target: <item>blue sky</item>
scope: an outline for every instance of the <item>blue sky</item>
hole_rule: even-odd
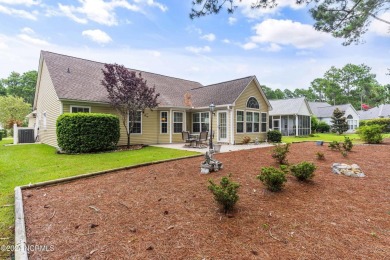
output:
[[[385,75],[390,65],[390,38],[389,27],[379,22],[373,22],[368,33],[364,35],[365,44],[344,47],[341,40],[316,31],[312,27],[313,22],[305,6],[296,6],[293,0],[278,0],[280,6],[271,10],[250,10],[250,3],[255,0],[237,1],[238,7],[234,15],[229,15],[224,11],[217,15],[209,16],[193,20],[189,19],[191,0],[162,1],[154,0],[67,0],[59,1],[37,0],[0,0],[0,79],[8,76],[11,71],[23,72],[38,68],[39,52],[45,50],[108,63],[116,62],[132,68],[197,81],[203,84],[210,84],[256,74],[260,83],[272,88],[291,89],[309,87],[312,80],[323,75],[331,66],[341,67],[348,63],[360,64],[364,63],[371,67],[381,85],[390,83],[390,76]],[[390,20],[390,12],[379,14],[383,18]]]

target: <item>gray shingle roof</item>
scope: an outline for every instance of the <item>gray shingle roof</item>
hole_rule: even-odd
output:
[[[59,99],[77,100],[108,103],[107,92],[104,86],[100,85],[103,78],[102,70],[104,67],[104,63],[43,51],[41,54],[47,66],[56,91]],[[156,92],[160,94],[159,100],[160,106],[182,107],[186,106],[184,97],[186,93],[190,94],[193,107],[202,107],[209,106],[212,102],[216,105],[232,104],[245,88],[256,77],[253,76],[205,86],[197,82],[166,76],[148,72],[141,71],[143,77],[147,82],[148,86],[155,86]],[[138,70],[133,70],[139,72]]]
[[[347,108],[348,108],[352,105],[348,104],[344,104],[342,105],[328,106],[324,107],[320,107],[318,108],[316,117],[321,118],[328,118],[333,116],[333,113],[336,108],[337,108],[340,110],[345,112]]]
[[[318,116],[318,112],[319,114],[318,109],[321,107],[327,107],[332,106],[326,102],[308,102],[310,108],[313,113],[317,118]]]
[[[376,107],[374,107],[366,111],[361,110],[359,111],[358,111],[361,120],[371,119],[380,118],[386,118],[390,117],[390,104],[383,104]]]
[[[301,106],[305,104],[305,100],[304,96],[299,98],[286,99],[274,100],[270,100],[270,103],[273,109],[273,110],[268,113],[271,115],[293,115],[298,114],[299,110],[300,110]]]

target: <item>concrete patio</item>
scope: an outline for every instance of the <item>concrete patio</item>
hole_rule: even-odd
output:
[[[232,145],[230,144],[222,144],[220,151],[220,153],[224,153],[233,151],[246,150],[250,149],[263,148],[273,146],[272,144],[266,143],[261,143],[257,145],[253,144]],[[207,150],[208,152],[208,147],[203,148],[199,148],[187,146],[184,145],[184,143],[176,143],[174,144],[166,144],[150,145],[152,146],[168,148],[183,150],[193,151],[195,152],[206,153]]]

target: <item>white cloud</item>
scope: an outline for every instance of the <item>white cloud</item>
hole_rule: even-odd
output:
[[[277,52],[281,50],[282,49],[278,44],[272,43],[270,45],[264,48],[261,49],[268,52]]]
[[[64,15],[77,22],[85,24],[90,20],[102,24],[110,26],[117,25],[118,21],[115,12],[115,8],[123,8],[131,11],[140,12],[140,8],[136,5],[130,4],[125,0],[114,0],[107,2],[100,0],[79,0],[81,6],[77,7],[70,5],[62,5],[60,2],[58,5],[60,10]],[[76,15],[82,15],[82,18]],[[60,15],[60,12],[55,14]]]
[[[249,50],[257,48],[259,46],[255,43],[253,42],[249,42],[240,46],[242,47],[242,48],[246,50]]]
[[[161,56],[161,52],[154,50],[149,51],[147,52],[152,56],[157,58]]]
[[[27,5],[25,6],[37,5],[41,3],[41,1],[37,0],[39,1],[31,0],[0,0],[0,4],[1,3],[12,5]]]
[[[199,28],[192,25],[191,26],[187,26],[186,29],[187,32],[191,33],[195,33],[200,35],[201,33],[202,35],[202,30]]]
[[[165,5],[161,3],[157,2],[156,2],[153,0],[134,0],[134,2],[139,3],[144,3],[151,7],[155,7],[159,8],[162,12],[166,12],[168,9],[169,8]]]
[[[332,37],[328,34],[316,31],[311,25],[303,24],[299,22],[295,22],[290,20],[282,20],[268,19],[258,24],[253,28],[257,34],[251,37],[251,41],[255,43],[266,43],[282,45],[291,45],[298,49],[313,48],[318,48],[322,46]]]
[[[276,7],[272,8],[252,8],[252,4],[256,1],[250,0],[241,0],[241,1],[234,3],[241,9],[241,13],[248,18],[253,19],[258,19],[263,17],[266,15],[274,14],[278,14],[282,8],[290,8],[295,10],[300,9],[306,8],[306,4],[299,4],[301,5],[296,4],[296,1],[292,0],[279,0],[277,1],[278,5]]]
[[[228,18],[228,23],[231,25],[235,24],[237,22],[237,18],[231,17]]]
[[[202,36],[201,35],[201,39],[203,39],[211,42],[215,40],[216,38],[216,36],[212,33],[208,33],[210,34],[206,34]]]
[[[223,39],[222,42],[228,44],[230,43],[230,40],[228,39]]]
[[[85,36],[91,40],[100,44],[106,44],[112,41],[111,37],[106,33],[105,32],[98,29],[94,30],[86,30],[82,32],[82,35]]]
[[[49,46],[50,44],[50,43],[44,40],[25,34],[21,33],[23,34],[19,34],[18,37],[20,39],[27,43],[40,46]]]
[[[370,28],[375,34],[386,37],[390,37],[390,28],[389,24],[385,23],[375,19],[371,24],[371,26]],[[380,15],[379,18],[388,21],[390,21],[390,12],[388,12]]]
[[[210,52],[211,50],[212,49],[208,46],[200,47],[188,46],[185,48],[188,52],[189,51],[193,53],[198,54],[206,52]]]
[[[28,27],[25,27],[21,29],[21,32],[25,34],[35,34],[34,30]]]
[[[39,14],[35,11],[30,12],[23,10],[18,9],[10,8],[0,5],[0,13],[3,13],[9,15],[23,18],[31,20],[37,20],[37,14]]]

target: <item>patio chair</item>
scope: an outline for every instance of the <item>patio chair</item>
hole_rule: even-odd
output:
[[[192,146],[193,143],[198,141],[197,140],[197,139],[191,137],[189,132],[187,131],[183,131],[182,134],[182,138],[185,143],[185,145]]]
[[[208,136],[208,132],[206,131],[202,131],[204,132],[200,132],[199,136],[196,142],[196,146],[200,148],[207,147],[208,145],[207,140]]]

